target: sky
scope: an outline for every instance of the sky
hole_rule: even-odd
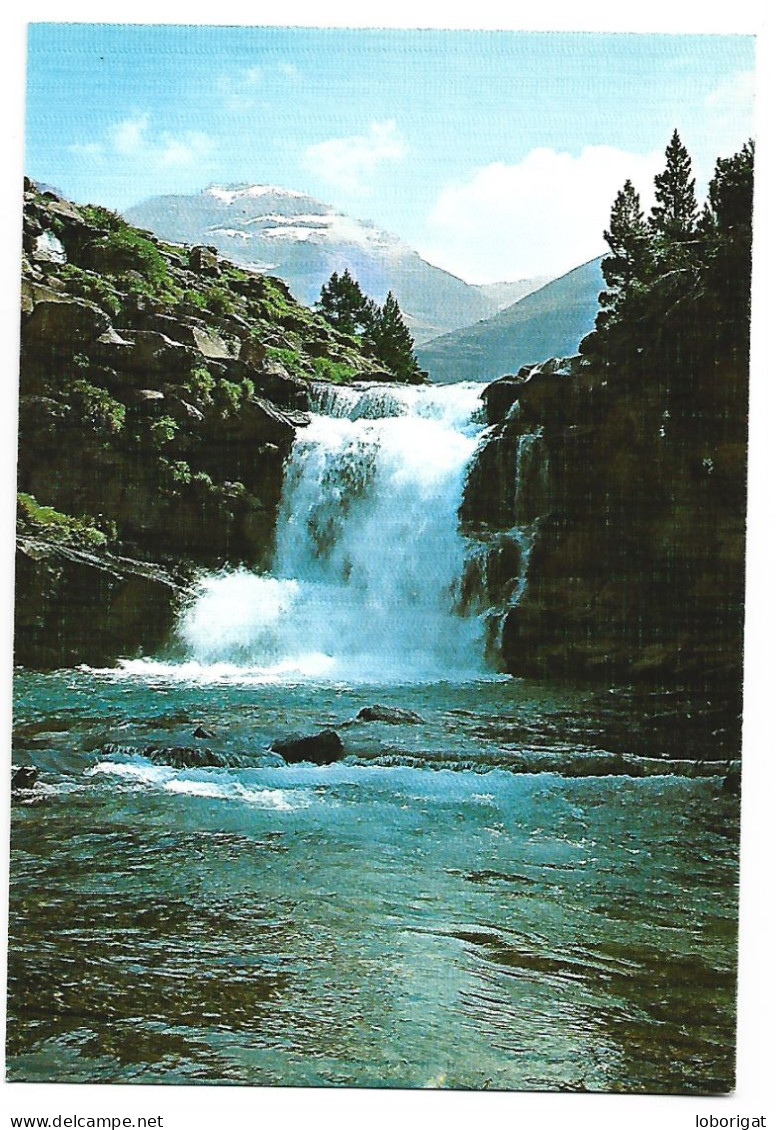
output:
[[[395,233],[435,264],[475,284],[563,273],[605,250],[602,236],[616,191],[630,177],[648,206],[654,175],[663,168],[665,148],[676,126],[690,153],[702,198],[717,157],[732,155],[753,132],[754,37],[745,35],[685,35],[123,25],[38,23],[28,29],[26,172],[76,200],[121,209],[157,194],[199,192],[209,184],[260,183],[296,189]]]

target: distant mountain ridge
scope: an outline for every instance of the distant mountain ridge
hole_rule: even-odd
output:
[[[540,289],[552,281],[555,276],[547,275],[513,281],[502,281],[485,284],[478,284],[478,289],[497,306],[493,313],[507,308],[528,295]]]
[[[348,269],[368,295],[381,303],[392,289],[417,344],[492,315],[515,293],[524,293],[542,282],[529,280],[483,287],[472,285],[430,264],[398,237],[369,222],[357,220],[301,192],[269,185],[212,185],[197,194],[156,196],[124,211],[127,221],[172,242],[210,245],[237,263],[280,276],[287,282],[298,300],[312,306],[332,272]]]
[[[552,356],[566,356],[576,354],[580,340],[594,328],[599,293],[605,288],[600,257],[584,264],[528,295],[494,316],[470,326],[446,334],[420,345],[416,351],[421,367],[428,371],[433,381],[444,383],[469,380],[493,380],[507,373],[515,373],[522,365],[536,363]]]

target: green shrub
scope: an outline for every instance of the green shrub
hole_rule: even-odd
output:
[[[178,430],[178,424],[171,416],[165,415],[152,423],[150,429],[151,435],[155,443],[161,446],[173,440]]]
[[[182,460],[171,460],[161,456],[157,462],[160,469],[162,489],[173,494],[180,492],[180,488],[185,487],[193,488],[206,492],[213,489],[213,483],[210,475],[203,471],[193,471],[188,463]]]
[[[185,485],[192,481],[192,474],[189,464],[182,460],[173,461],[162,459],[160,462],[170,478],[174,483]]]
[[[275,360],[282,364],[291,376],[308,376],[309,372],[302,355],[299,351],[293,349],[270,346],[266,346],[266,356],[268,360]]]
[[[181,302],[187,305],[191,305],[203,310],[207,308],[207,301],[205,295],[200,291],[189,288],[184,291],[181,297]]]
[[[88,224],[103,231],[117,231],[128,226],[119,214],[101,206],[95,205],[85,205],[80,208],[81,213]]]
[[[223,378],[217,384],[215,392],[215,401],[223,415],[233,415],[238,412],[243,400],[244,393],[241,385]]]
[[[82,298],[94,303],[113,319],[121,312],[121,302],[115,289],[104,277],[93,272],[81,269],[71,264],[64,264],[60,270],[60,277],[67,285],[69,291],[76,297]]]
[[[358,378],[358,373],[353,367],[345,362],[334,361],[325,357],[316,357],[313,362],[316,377],[336,383],[349,383]]]
[[[110,540],[115,538],[116,532],[114,523],[104,523],[110,528],[107,533],[94,525],[95,520],[85,516],[78,518],[59,512],[50,506],[42,505],[31,495],[21,492],[17,497],[17,530],[21,534],[44,536],[48,539],[58,543],[79,548],[95,550],[105,548]]]
[[[114,436],[124,428],[126,417],[126,406],[117,400],[104,388],[97,386],[82,378],[77,378],[72,383],[72,403],[79,415],[99,436]]]
[[[217,316],[222,316],[233,311],[235,306],[234,297],[227,288],[213,285],[207,289],[204,296],[204,305],[210,312]]]
[[[263,292],[260,304],[266,316],[273,321],[277,321],[282,317],[293,312],[295,308],[283,292],[270,277],[265,277]]]
[[[213,404],[213,392],[217,381],[203,365],[192,370],[191,374],[182,383],[182,387],[189,395],[196,407],[205,407]]]

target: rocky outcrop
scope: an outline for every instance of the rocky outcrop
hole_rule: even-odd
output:
[[[665,392],[658,382],[627,391],[600,377],[593,367],[576,358],[534,365],[490,385],[483,394],[493,429],[470,471],[461,513],[463,525],[478,547],[472,557],[464,598],[489,608],[494,647],[504,667],[512,674],[626,681],[682,679],[711,687],[739,682],[742,638],[746,445],[746,425],[739,412],[717,410],[730,385],[724,373],[712,374],[703,398]]]
[[[17,664],[43,669],[81,664],[102,665],[112,663],[117,655],[157,649],[164,644],[173,625],[176,610],[184,589],[184,576],[175,577],[157,567],[103,553],[97,554],[39,539],[22,537],[17,540],[15,651]]]

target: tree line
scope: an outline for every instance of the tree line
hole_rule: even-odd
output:
[[[401,379],[412,382],[421,379],[422,373],[414,352],[414,341],[404,321],[398,302],[390,290],[382,306],[364,294],[359,284],[347,269],[341,274],[334,272],[327,283],[323,285],[317,308],[339,332],[358,337],[383,365]]]
[[[655,179],[655,203],[646,217],[637,192],[629,179],[618,193],[612,207],[609,228],[603,235],[611,251],[601,262],[607,289],[601,295],[595,330],[580,344],[580,353],[619,382],[666,381],[687,392],[713,372],[725,367],[732,377],[748,369],[754,146],[750,139],[734,156],[717,160],[706,203],[699,207],[688,153],[676,129],[665,152],[666,167]]]

